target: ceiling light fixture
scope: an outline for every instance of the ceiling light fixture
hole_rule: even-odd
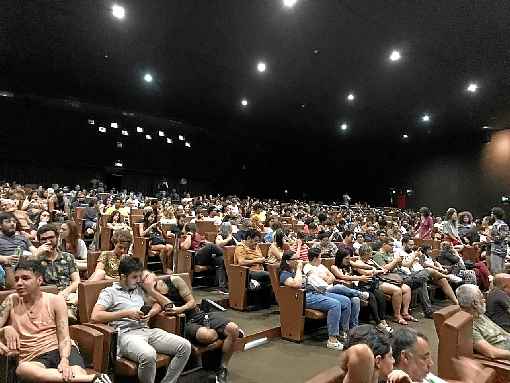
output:
[[[159,131],[158,134],[160,137],[164,137],[165,135],[166,134],[162,131]]]
[[[143,128],[139,126],[138,125],[136,129],[138,133],[143,133]]]
[[[186,142],[185,145],[187,147],[191,147],[191,144],[188,142]]]
[[[101,133],[106,133],[106,128],[101,126],[99,128],[98,126],[98,131]]]
[[[118,161],[114,163],[114,166],[117,167],[123,167],[123,163],[120,161]]]
[[[406,134],[403,134],[402,137],[403,139],[407,139],[410,137]]]
[[[184,141],[185,139],[183,135],[179,135],[178,138],[180,141]]]
[[[167,137],[166,141],[168,144],[172,144],[173,143],[172,139],[168,138]]]
[[[341,124],[340,128],[342,131],[346,131],[348,128],[347,122],[346,124],[345,122]]]
[[[283,0],[283,5],[288,8],[292,8],[297,2],[297,0]]]
[[[151,135],[148,134],[144,137],[148,140],[151,140],[152,139]]]
[[[355,99],[355,95],[353,93],[349,93],[347,97],[347,100],[350,101],[354,101]]]
[[[122,132],[121,132],[123,136],[128,136],[129,134],[127,130],[122,130]]]
[[[478,84],[474,83],[469,83],[469,84],[466,89],[468,92],[472,93],[476,93],[478,89]]]
[[[242,99],[241,101],[241,105],[243,106],[247,106],[248,104],[248,100],[246,99]]]
[[[110,125],[111,127],[117,129],[118,127],[118,123],[114,122],[113,121]]]
[[[124,19],[125,15],[125,9],[124,7],[117,4],[113,4],[111,9],[112,11],[112,15],[116,18],[120,20]]]
[[[394,61],[392,62],[399,61],[401,58],[401,54],[399,50],[393,50],[390,55],[389,57],[390,61]]]
[[[144,81],[148,83],[151,83],[153,81],[153,77],[150,73],[146,73],[144,76]]]
[[[95,124],[95,121],[93,119],[89,119],[88,122],[88,124],[93,125]]]
[[[266,63],[262,62],[260,62],[257,64],[257,68],[258,72],[262,73],[266,71],[267,67]]]
[[[490,129],[490,127],[488,126],[483,126],[482,129]]]
[[[426,114],[422,116],[421,120],[424,122],[430,122],[430,118],[431,119],[429,114]]]

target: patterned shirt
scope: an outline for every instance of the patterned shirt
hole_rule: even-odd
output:
[[[500,257],[505,258],[507,254],[507,243],[510,238],[510,234],[508,225],[504,221],[497,219],[492,227],[491,232],[492,241],[491,246],[491,255],[496,255]]]
[[[75,259],[73,255],[67,252],[57,252],[57,256],[54,260],[50,260],[46,255],[40,256],[39,259],[44,269],[44,274],[43,276],[45,284],[52,285],[56,285],[59,290],[63,290],[69,286],[71,282],[71,276],[74,272],[78,272],[75,262]]]
[[[473,342],[476,342],[484,340],[493,346],[510,351],[510,334],[503,329],[487,317],[487,316],[483,314],[473,319]]]
[[[118,270],[120,262],[122,258],[115,255],[113,251],[102,251],[97,261],[103,263],[104,269],[106,275],[112,278],[118,278],[119,276]]]

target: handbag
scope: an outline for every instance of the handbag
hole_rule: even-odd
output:
[[[381,282],[384,282],[392,284],[397,286],[401,286],[404,282],[403,277],[399,274],[394,272],[390,272],[392,273],[380,274],[378,277]],[[372,259],[371,261],[375,266],[381,270],[383,270],[383,268]]]

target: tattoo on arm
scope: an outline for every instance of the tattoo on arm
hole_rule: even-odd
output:
[[[7,297],[0,305],[0,327],[4,327],[8,320],[10,311],[12,307],[12,299],[11,297]]]

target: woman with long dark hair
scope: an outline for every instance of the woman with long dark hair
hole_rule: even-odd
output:
[[[77,266],[79,270],[87,270],[87,248],[85,243],[80,237],[79,229],[77,224],[73,221],[66,221],[61,225],[60,230],[59,240],[60,242],[59,246],[62,251],[68,252],[74,255]]]
[[[159,254],[162,263],[163,269],[166,274],[171,274],[172,270],[170,264],[172,257],[173,245],[166,243],[166,235],[165,231],[161,229],[161,225],[159,221],[156,221],[156,217],[152,210],[147,210],[144,215],[143,227],[141,230],[141,237],[149,236],[149,244],[151,251]]]
[[[269,248],[266,260],[269,263],[280,263],[286,246],[288,247],[285,242],[285,235],[283,229],[277,229],[274,233],[273,238],[273,242]]]

